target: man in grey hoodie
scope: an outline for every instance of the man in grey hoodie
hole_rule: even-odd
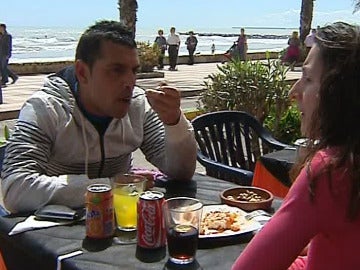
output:
[[[144,90],[135,86],[137,71],[139,67],[136,46],[131,34],[121,23],[113,21],[101,21],[90,27],[84,32],[78,43],[74,65],[48,77],[43,87],[24,103],[17,123],[7,146],[2,174],[2,191],[6,208],[12,212],[32,211],[46,204],[62,204],[73,208],[83,206],[87,185],[94,183],[104,183],[111,184],[111,177],[117,174],[130,172],[132,165],[132,152],[140,148],[149,161],[172,179],[187,181],[191,179],[196,166],[196,143],[191,124],[186,119],[180,108],[180,94],[175,88],[163,86],[155,90]]]

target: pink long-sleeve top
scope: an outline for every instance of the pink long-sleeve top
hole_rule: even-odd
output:
[[[353,221],[349,221],[347,214],[350,195],[350,185],[349,172],[344,168],[334,170],[330,179],[328,173],[321,174],[317,181],[314,200],[311,201],[309,193],[309,178],[305,169],[303,169],[284,200],[283,204],[270,221],[252,240],[234,263],[232,270],[275,270],[288,269],[306,245],[310,242],[305,270],[319,270],[360,269],[360,257],[359,253],[360,241],[360,215]],[[324,168],[329,162],[329,158],[335,153],[336,149],[327,149],[317,153],[311,163],[311,171],[315,173]]]

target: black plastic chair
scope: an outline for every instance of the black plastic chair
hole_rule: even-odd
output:
[[[220,111],[216,112],[207,113],[197,117],[192,121],[198,146],[197,160],[206,168],[207,175],[236,183],[242,185],[251,185],[255,165],[257,160],[261,155],[288,147],[289,146],[276,140],[260,123],[256,118],[246,112],[238,111]]]

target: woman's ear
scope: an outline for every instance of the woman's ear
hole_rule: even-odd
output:
[[[87,64],[81,60],[76,60],[75,65],[75,74],[80,85],[82,85],[87,84],[89,76],[90,76],[90,70]]]

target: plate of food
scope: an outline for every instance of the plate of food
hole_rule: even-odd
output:
[[[239,235],[258,230],[262,227],[258,221],[252,220],[247,220],[245,217],[248,213],[236,207],[232,207],[224,204],[225,205],[204,205],[202,215],[199,231],[199,238],[214,238],[230,236]]]

